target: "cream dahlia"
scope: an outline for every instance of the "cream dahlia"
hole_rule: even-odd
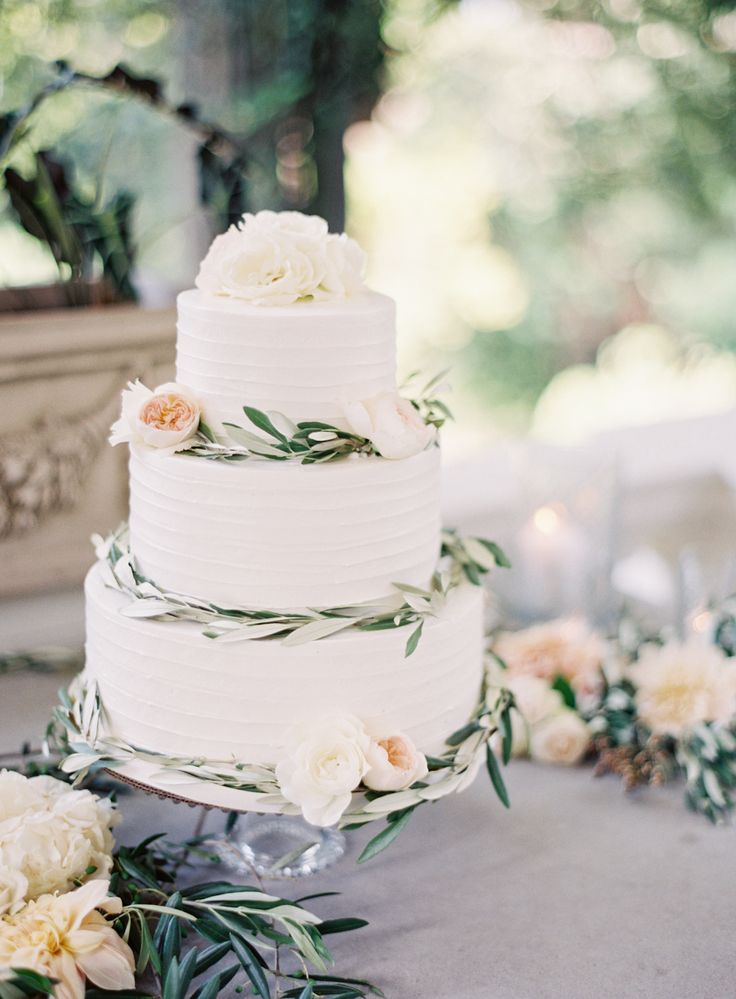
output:
[[[699,638],[683,643],[673,642],[663,646],[645,648],[638,660],[630,669],[630,675],[637,688],[635,698],[638,715],[642,721],[653,733],[679,736],[698,723],[710,721],[728,723],[736,714],[736,664],[714,646],[703,643]]]
[[[29,969],[56,980],[54,991],[55,999],[84,999],[86,980],[105,990],[133,989],[135,985],[134,974],[135,963],[132,951],[116,932],[104,914],[113,914],[121,911],[120,899],[107,897],[109,881],[91,882],[63,895],[46,894],[28,903],[18,913],[0,918],[0,972],[10,969]]]
[[[324,219],[295,212],[262,211],[255,214],[245,214],[240,222],[215,238],[202,262],[195,282],[198,288],[208,294],[230,296],[258,305],[284,306],[308,299],[321,300],[344,297],[363,289],[362,275],[365,267],[365,254],[357,243],[344,234],[331,234]]]

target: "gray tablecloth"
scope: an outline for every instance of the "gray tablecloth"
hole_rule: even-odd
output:
[[[624,796],[615,778],[594,779],[587,769],[562,770],[515,762],[507,773],[513,809],[502,810],[483,772],[467,793],[418,810],[404,833],[386,852],[360,868],[354,863],[366,831],[351,835],[348,856],[332,869],[310,880],[309,891],[340,890],[342,897],[326,901],[319,910],[326,915],[359,915],[371,921],[366,929],[330,939],[340,972],[369,978],[381,986],[389,999],[668,999],[727,999],[736,994],[736,845],[733,828],[713,829],[702,819],[686,812],[677,786]],[[1,748],[12,748],[40,726],[45,714],[44,700],[59,683],[53,678],[0,677]],[[157,830],[183,836],[192,830],[198,811],[135,793],[120,797],[125,819],[117,837],[129,843]],[[206,828],[216,829],[223,817],[209,812]],[[282,882],[279,891],[301,893],[303,886]]]

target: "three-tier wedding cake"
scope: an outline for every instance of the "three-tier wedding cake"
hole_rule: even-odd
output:
[[[466,784],[489,728],[483,691],[483,587],[474,584],[499,556],[492,544],[442,532],[439,513],[440,452],[436,433],[446,411],[431,391],[404,400],[396,388],[394,302],[363,286],[363,253],[349,237],[330,234],[322,220],[293,213],[260,212],[215,239],[200,269],[195,288],[178,296],[177,381],[151,390],[137,382],[127,388],[111,441],[130,443],[130,527],[99,544],[99,560],[87,578],[87,665],[70,711],[76,722],[72,771],[88,766],[91,758],[120,768],[130,777],[190,800],[231,807],[300,811],[315,825],[338,822],[356,794],[404,793],[436,769]],[[465,726],[462,761],[448,736]]]

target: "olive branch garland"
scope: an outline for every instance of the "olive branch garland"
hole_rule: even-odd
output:
[[[266,412],[245,404],[243,411],[250,424],[267,436],[260,435],[233,422],[223,422],[227,439],[221,441],[204,420],[200,419],[198,429],[186,448],[177,453],[211,460],[240,461],[259,458],[280,461],[298,461],[304,465],[325,463],[355,455],[381,455],[369,439],[326,423],[315,421],[294,422],[279,412]],[[449,407],[435,396],[447,372],[443,371],[431,378],[410,401],[427,425],[439,430],[447,420],[453,418]],[[417,378],[415,373],[410,376],[405,385]]]
[[[126,524],[106,539],[94,535],[93,540],[104,568],[104,584],[127,595],[132,601],[120,611],[123,616],[167,621],[186,620],[202,624],[204,637],[223,642],[277,638],[287,647],[321,639],[348,629],[366,631],[384,630],[415,625],[406,642],[405,655],[410,656],[418,647],[425,619],[437,615],[442,611],[449,593],[464,581],[482,586],[482,578],[494,567],[508,567],[510,563],[502,550],[495,542],[479,538],[463,538],[454,530],[446,529],[442,534],[440,561],[427,589],[408,584],[394,583],[395,593],[385,598],[331,608],[290,611],[221,607],[213,603],[166,591],[142,574],[130,549]]]
[[[299,807],[286,799],[281,792],[273,765],[177,756],[148,751],[106,734],[106,718],[98,686],[81,674],[61,696],[55,713],[58,728],[55,739],[65,756],[60,769],[74,777],[75,784],[100,768],[113,770],[137,760],[160,768],[149,778],[163,784],[175,786],[199,781],[255,795],[254,810],[261,804],[275,807],[284,814],[299,815]],[[396,839],[418,807],[466,789],[473,781],[484,758],[492,785],[503,806],[509,807],[510,802],[492,740],[496,733],[500,734],[502,760],[505,765],[510,758],[512,745],[511,711],[514,707],[513,696],[508,690],[489,686],[487,669],[484,673],[478,702],[468,722],[445,739],[446,750],[439,756],[427,758],[430,777],[403,790],[380,792],[359,788],[353,792],[351,804],[338,823],[340,829],[356,829],[375,821],[386,820],[387,826],[367,844],[358,858],[358,864],[370,860]]]

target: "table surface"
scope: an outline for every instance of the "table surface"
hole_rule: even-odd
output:
[[[388,850],[364,866],[354,863],[367,831],[350,834],[348,854],[337,866],[309,880],[308,891],[340,890],[342,897],[314,905],[322,915],[360,915],[371,922],[365,929],[329,940],[340,972],[370,979],[382,987],[390,999],[721,999],[736,994],[736,846],[733,828],[715,828],[684,809],[680,786],[623,795],[616,778],[595,779],[587,768],[556,769],[519,761],[510,766],[507,779],[513,806],[507,813],[497,801],[483,772],[469,792],[417,810],[405,832]],[[59,676],[0,675],[0,750],[13,750],[44,727]],[[176,838],[190,833],[200,811],[127,790],[119,797],[124,820],[117,839],[131,843],[153,832],[165,831]],[[278,882],[277,892],[301,894],[305,883]],[[206,829],[221,827],[225,817],[213,812],[207,814]]]

